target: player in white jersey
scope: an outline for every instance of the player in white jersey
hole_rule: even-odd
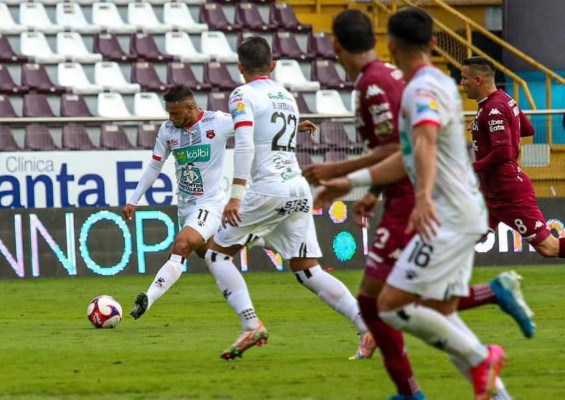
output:
[[[182,272],[184,261],[194,250],[200,257],[204,256],[209,240],[220,227],[223,208],[225,204],[224,195],[220,184],[222,180],[224,165],[224,157],[227,139],[234,134],[232,117],[227,113],[201,110],[197,105],[191,90],[183,85],[175,85],[163,97],[169,117],[160,127],[151,159],[127,205],[122,210],[126,218],[132,219],[136,206],[143,195],[156,180],[168,156],[172,153],[174,157],[178,189],[178,216],[182,229],[176,237],[167,262],[162,266],[146,293],[139,293],[130,314],[137,320],[178,280]]]
[[[490,399],[502,385],[498,376],[505,358],[503,349],[496,345],[484,346],[458,316],[456,310],[459,297],[468,295],[468,284],[471,276],[475,244],[487,230],[487,211],[466,151],[465,129],[461,101],[455,82],[431,64],[430,55],[433,42],[433,20],[422,8],[407,7],[393,15],[388,22],[389,49],[396,64],[403,72],[408,82],[402,97],[399,124],[402,152],[372,167],[326,183],[326,187],[316,199],[316,203],[323,204],[337,196],[347,193],[353,186],[382,185],[396,181],[406,174],[410,177],[415,190],[415,206],[410,218],[408,230],[417,232],[401,254],[378,299],[379,316],[393,327],[415,335],[429,344],[446,351],[459,370],[473,382],[476,400]]]
[[[309,185],[303,177],[294,152],[296,134],[309,134],[296,132],[315,130],[315,125],[308,121],[299,123],[298,107],[293,96],[280,85],[270,79],[269,75],[275,66],[268,43],[262,37],[252,37],[245,40],[238,48],[239,68],[247,83],[233,91],[230,97],[230,109],[235,128],[234,175],[231,196],[223,212],[223,227],[215,236],[205,258],[210,269],[217,278],[217,284],[228,302],[240,319],[242,331],[236,342],[222,353],[221,357],[227,360],[239,357],[249,348],[266,344],[268,337],[267,331],[257,317],[246,286],[232,260],[242,247],[258,238],[264,239],[267,245],[283,255],[299,282],[317,295],[330,306],[353,322],[361,335],[361,347],[366,346],[366,335],[368,330],[360,315],[356,299],[341,282],[323,270],[317,260],[322,254],[318,245],[312,213],[312,200]]]

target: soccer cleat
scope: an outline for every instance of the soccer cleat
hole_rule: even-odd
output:
[[[268,332],[261,321],[259,321],[259,326],[257,329],[249,331],[243,331],[234,343],[227,349],[222,352],[221,358],[225,360],[231,360],[242,356],[245,351],[254,346],[260,347],[267,344],[269,335]]]
[[[360,360],[367,359],[371,358],[377,347],[377,344],[370,332],[366,332],[366,333],[360,336],[360,340],[359,345],[357,351],[354,355],[349,358],[351,360]]]
[[[489,345],[487,358],[483,362],[476,366],[469,369],[469,371],[474,389],[475,395],[475,400],[492,400],[492,396],[497,395],[496,385],[495,381],[506,361],[506,357],[503,348],[497,345]]]
[[[137,320],[138,319],[147,311],[148,307],[148,299],[147,294],[142,292],[138,294],[136,299],[134,303],[134,306],[130,312],[130,314],[133,318]]]
[[[397,394],[393,396],[388,398],[387,400],[425,400],[426,398],[423,392],[420,391],[412,395],[407,395]]]
[[[514,271],[508,271],[502,273],[498,276],[490,281],[489,284],[496,297],[497,302],[501,309],[512,317],[516,321],[525,337],[530,338],[534,336],[535,324],[532,319],[534,314],[524,299],[521,289],[520,281],[522,277]]]

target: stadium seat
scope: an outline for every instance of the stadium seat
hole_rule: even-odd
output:
[[[60,149],[55,143],[48,128],[44,125],[35,124],[31,124],[26,126],[25,130],[24,139],[24,147],[26,150],[37,151],[56,151]]]
[[[235,138],[232,136],[231,136],[227,138],[226,144],[226,148],[231,149],[233,149],[235,146]]]
[[[65,61],[65,57],[63,55],[54,53],[51,49],[43,33],[39,32],[24,32],[20,34],[20,39],[21,53],[37,63],[57,63]]]
[[[238,55],[232,49],[224,33],[216,31],[208,31],[201,34],[201,48],[203,53],[209,55],[213,59],[219,62],[238,62]]]
[[[311,70],[311,79],[315,81],[319,81],[322,87],[330,89],[353,90],[354,84],[349,81],[345,81],[340,77],[335,64],[333,61],[322,59],[319,59],[312,61]]]
[[[60,109],[60,113],[61,117],[93,117],[94,115],[92,114],[85,101],[84,98],[79,95],[75,94],[64,94],[61,96]]]
[[[23,63],[28,62],[28,57],[21,55],[16,54],[13,50],[11,46],[7,36],[0,34],[0,63]],[[0,24],[1,27],[1,21]]]
[[[242,26],[243,29],[248,29],[257,32],[269,32],[277,30],[277,24],[266,23],[261,16],[257,7],[257,5],[247,2],[235,4],[235,13],[234,22]]]
[[[182,63],[205,63],[210,61],[210,55],[201,53],[196,50],[189,36],[186,32],[167,32],[165,35],[165,52],[170,55],[177,57]]]
[[[137,62],[132,65],[131,72],[131,81],[140,85],[143,91],[150,91],[163,92],[172,86],[161,81],[153,64],[146,62]]]
[[[143,60],[157,62],[166,62],[173,61],[174,57],[171,55],[161,53],[157,46],[153,37],[145,33],[136,33],[131,35],[130,42],[130,48],[129,50],[130,54],[136,55],[138,59]]]
[[[102,55],[98,53],[90,53],[85,46],[82,36],[76,32],[61,32],[57,34],[57,52],[65,57],[66,60],[82,63],[94,63],[102,60]]]
[[[162,23],[158,20],[150,3],[146,2],[129,2],[128,7],[128,21],[130,25],[134,26],[139,30],[149,33],[164,33],[171,30],[172,26]]]
[[[188,7],[185,3],[177,2],[166,2],[163,7],[163,18],[165,23],[173,27],[173,29],[193,34],[199,34],[208,30],[208,25],[204,23],[199,23],[194,20]]]
[[[121,118],[125,118],[132,117],[120,93],[99,93],[97,100],[97,112],[100,117]]]
[[[134,95],[133,115],[137,116],[155,118],[160,120],[164,120],[168,118],[168,114],[164,107],[162,102],[158,94],[151,92],[141,92]]]
[[[136,27],[125,23],[120,15],[118,10],[115,4],[110,2],[97,2],[92,5],[92,16],[93,24],[100,26],[102,30],[103,30],[113,33],[127,34],[136,32]]]
[[[333,162],[342,161],[347,159],[347,154],[345,151],[341,151],[337,150],[338,151],[326,151],[324,154],[324,162]]]
[[[177,62],[167,64],[167,83],[172,84],[185,84],[194,91],[210,91],[212,87],[209,83],[203,82],[198,81],[195,76],[189,64]]]
[[[339,150],[351,152],[360,152],[363,148],[363,144],[350,140],[342,123],[336,121],[324,120],[320,125],[320,134],[321,142],[334,150]]]
[[[229,113],[229,94],[222,92],[209,92],[207,99],[207,110],[214,111],[221,111]]]
[[[301,49],[294,34],[287,32],[278,32],[273,35],[272,48],[273,58],[277,59],[281,58],[288,59],[294,59],[303,61],[307,61],[311,60],[313,56],[310,54],[304,53]]]
[[[293,91],[316,91],[320,89],[320,82],[308,81],[305,77],[299,64],[296,60],[282,59],[277,61],[275,70],[273,72],[273,79]]]
[[[132,54],[126,54],[123,50],[120,44],[116,35],[109,33],[103,32],[105,33],[95,34],[93,42],[93,52],[102,54],[104,60],[108,61],[121,62],[131,62],[137,60],[137,56]]]
[[[226,66],[217,62],[211,62],[204,65],[203,81],[211,84],[215,88],[219,89],[220,91],[225,90],[230,91],[241,85],[238,82],[234,81]]]
[[[51,118],[56,117],[52,110],[45,95],[36,93],[30,93],[23,96],[23,117],[38,118]]]
[[[9,152],[20,151],[22,150],[17,143],[13,134],[11,130],[8,126],[4,125],[0,125],[0,152]]]
[[[62,148],[68,150],[95,150],[96,148],[92,142],[84,126],[72,123],[67,124],[63,127],[62,138]]]
[[[144,124],[146,123],[138,125],[137,136],[137,147],[143,149],[153,149],[155,145],[159,129],[158,125],[152,124]]]
[[[338,59],[336,57],[332,41],[328,33],[324,32],[312,32],[308,35],[307,44],[307,52],[317,58],[322,58],[334,60]]]
[[[226,32],[236,32],[242,29],[242,26],[240,24],[234,23],[229,22],[225,14],[221,5],[214,3],[203,4],[200,8],[199,17],[199,22],[207,24],[210,30],[214,30]]]
[[[27,30],[26,26],[16,23],[13,18],[7,5],[3,1],[0,5],[0,33],[3,34],[11,34],[9,35],[19,34]]]
[[[68,63],[62,63],[58,64],[57,74],[59,86],[60,85],[67,88],[71,92],[75,94],[97,94],[105,90],[102,86],[93,84],[89,81],[81,64],[74,62],[70,62]]]
[[[299,165],[301,169],[303,169],[308,166],[314,163],[313,162],[313,161],[310,153],[304,152],[299,152],[295,154]]]
[[[310,108],[306,102],[302,93],[298,92],[292,92],[293,96],[294,96],[298,106],[299,113],[302,114],[311,114],[313,113]]]
[[[89,23],[86,19],[80,4],[76,3],[58,2],[56,6],[56,18],[57,24],[63,27],[64,29],[83,34],[92,34],[100,32],[100,26]]]
[[[320,114],[351,114],[350,110],[347,110],[340,95],[338,91],[330,89],[328,90],[318,90],[316,93],[316,112]]]
[[[25,94],[29,92],[29,87],[24,85],[20,86],[15,83],[8,69],[4,65],[0,64],[0,94],[13,95],[21,95]]]
[[[0,94],[0,118],[17,118],[18,116],[15,111],[11,102],[9,96]]]
[[[101,129],[100,144],[101,149],[117,150],[127,150],[134,149],[134,146],[130,142],[126,134],[120,126],[112,124],[108,125],[103,125]]]
[[[21,67],[21,79],[22,85],[28,86],[31,91],[35,91],[39,93],[50,94],[55,94],[59,95],[68,91],[65,87],[54,84],[48,74],[44,66],[39,64],[23,64]]]
[[[106,90],[107,90],[119,93],[135,93],[140,91],[141,89],[140,85],[135,83],[130,83],[126,81],[122,72],[119,66],[116,62],[109,62],[103,61],[95,63],[94,74],[94,80],[97,85],[101,85]]]
[[[19,12],[20,24],[27,27],[29,29],[36,30],[43,33],[52,34],[63,31],[63,27],[55,24],[50,20],[43,4],[36,2],[22,2],[19,7]]]
[[[315,142],[310,134],[303,132],[298,132],[296,136],[297,151],[301,152],[303,151],[311,153],[321,153],[326,151],[330,147],[325,143],[321,143]]]
[[[269,20],[272,25],[274,25],[283,31],[288,31],[300,33],[303,33],[312,31],[312,24],[300,24],[290,4],[284,3],[272,3],[269,9]]]

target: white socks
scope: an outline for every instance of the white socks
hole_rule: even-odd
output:
[[[232,257],[223,254],[208,250],[205,256],[206,263],[210,271],[213,275],[220,290],[227,301],[232,308],[240,318],[241,326],[243,331],[253,330],[259,328],[259,321],[257,317],[245,282],[241,274],[234,264]]]
[[[340,281],[326,272],[318,265],[315,266],[302,271],[295,272],[295,276],[299,282],[321,298],[324,302],[354,323],[358,331],[361,335],[369,331],[361,316],[357,300],[353,296],[345,285]]]
[[[148,310],[152,305],[152,304],[168,291],[169,288],[178,280],[182,273],[184,258],[178,255],[170,254],[168,260],[160,269],[156,275],[155,279],[148,289],[147,293],[148,299]]]
[[[401,308],[393,311],[379,313],[382,320],[394,327],[418,337],[427,343],[459,358],[466,361],[468,365],[475,366],[481,363],[488,355],[488,351],[486,347],[479,342],[475,335],[470,336],[463,331],[446,317],[440,313],[430,308],[411,303]]]

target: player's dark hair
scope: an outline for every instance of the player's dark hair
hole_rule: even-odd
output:
[[[194,95],[191,89],[185,85],[181,84],[177,84],[170,88],[163,96],[163,100],[166,102],[177,102],[182,101],[188,98],[193,99]]]
[[[484,57],[479,56],[476,56],[465,59],[463,62],[463,66],[469,66],[472,70],[481,75],[486,76],[490,76],[494,77],[496,71],[494,65],[491,61]]]
[[[263,37],[257,36],[251,36],[243,41],[238,47],[237,51],[239,62],[245,69],[251,73],[268,73],[270,70],[272,59],[270,44]]]
[[[402,47],[402,45],[406,48],[415,48],[413,49],[427,48],[433,36],[433,21],[429,14],[420,7],[407,7],[402,9],[390,17],[388,23],[388,34],[398,41]]]
[[[346,50],[351,53],[361,53],[375,48],[375,39],[373,26],[369,17],[360,10],[351,9],[342,12],[333,20],[332,30],[337,42]]]

